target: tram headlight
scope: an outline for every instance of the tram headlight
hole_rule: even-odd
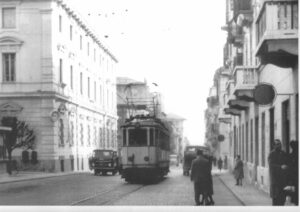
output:
[[[144,159],[147,163],[149,161],[149,157],[147,156],[145,156]]]

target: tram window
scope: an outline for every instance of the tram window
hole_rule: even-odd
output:
[[[123,132],[123,146],[124,146],[128,145],[126,143],[126,138],[127,132],[126,134],[126,129],[124,129]]]
[[[156,128],[155,133],[155,144],[156,146],[159,145],[159,132]]]
[[[129,136],[129,144],[127,145],[134,146],[147,146],[147,129],[130,129],[128,130]]]
[[[154,129],[151,128],[150,131],[150,146],[154,146]]]

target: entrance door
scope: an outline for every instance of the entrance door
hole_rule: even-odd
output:
[[[259,125],[259,120],[258,116],[256,117],[255,118],[255,152],[254,157],[255,155],[254,166],[254,180],[256,183],[257,179],[257,168],[259,160],[259,143],[258,138],[259,140],[258,131],[259,127],[258,123]]]
[[[270,142],[269,140],[270,147],[269,151],[271,151],[273,149],[274,141],[274,108],[272,108],[269,110],[270,118],[270,124],[269,122],[270,130],[270,136],[269,134]]]
[[[287,153],[289,153],[289,146],[290,134],[289,136],[290,128],[290,113],[289,104],[289,100],[287,100],[282,103],[282,138],[283,150]]]

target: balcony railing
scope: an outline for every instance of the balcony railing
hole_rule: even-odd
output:
[[[235,17],[240,14],[244,12],[244,11],[248,11],[252,9],[251,2],[251,0],[234,0],[234,15]]]
[[[234,72],[235,86],[235,87],[240,86],[253,86],[257,85],[258,79],[257,72],[255,68],[253,67],[245,67],[241,66],[243,67],[237,67]]]
[[[298,38],[298,0],[285,0],[287,1],[281,0],[283,1],[264,1],[264,4],[256,20],[257,41],[257,45],[259,45],[263,39],[281,39]]]

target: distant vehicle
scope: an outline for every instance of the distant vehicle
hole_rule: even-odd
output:
[[[209,151],[208,147],[204,146],[196,145],[189,145],[191,146],[186,146],[185,148],[183,162],[183,175],[189,176],[191,167],[192,160],[196,158],[196,151],[197,149],[201,149],[205,152]]]
[[[135,116],[128,120],[121,126],[123,134],[123,143],[121,152],[122,158],[122,177],[128,182],[137,182],[159,179],[166,175],[169,171],[169,162],[170,140],[169,131],[163,121],[153,116],[146,116]]]
[[[170,156],[169,154],[170,165],[174,165],[179,166],[179,164],[178,155],[176,154],[171,154]]]
[[[119,159],[116,151],[112,150],[97,149],[93,151],[93,153],[92,157],[89,158],[89,166],[91,170],[94,170],[94,174],[97,175],[101,173],[102,175],[106,175],[108,171],[109,172],[111,172],[113,176],[114,175],[118,172],[120,168],[119,163]]]

